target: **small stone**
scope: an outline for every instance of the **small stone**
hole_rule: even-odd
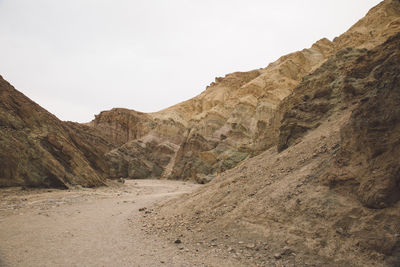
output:
[[[143,208],[139,208],[140,213],[141,212],[146,210],[148,208],[144,207],[141,207]]]
[[[280,259],[281,258],[281,254],[280,253],[276,253],[275,255],[274,253],[274,258],[276,259]]]
[[[247,243],[246,248],[250,249],[254,249],[255,247],[255,245],[253,244],[248,244]]]
[[[343,229],[339,227],[340,228],[336,229],[336,232],[341,235],[344,235],[344,230]]]
[[[183,242],[179,239],[177,239],[173,242],[176,244],[180,244]]]
[[[288,255],[292,253],[294,251],[288,246],[284,246],[281,254],[284,255]]]

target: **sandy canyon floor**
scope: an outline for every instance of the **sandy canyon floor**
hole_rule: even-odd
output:
[[[243,265],[238,261],[230,258],[218,249],[196,248],[195,244],[187,244],[175,242],[179,237],[169,240],[159,237],[147,232],[146,217],[152,211],[151,207],[158,202],[167,200],[181,194],[188,193],[196,189],[199,185],[184,182],[151,180],[129,180],[124,185],[90,189],[79,188],[70,190],[40,189],[9,188],[0,190],[0,266],[238,266]]]

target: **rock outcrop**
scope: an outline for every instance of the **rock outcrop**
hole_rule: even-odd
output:
[[[341,130],[341,145],[331,164],[329,170],[322,173],[321,178],[328,185],[335,188],[343,187],[358,197],[359,201],[369,208],[385,208],[400,200],[400,166],[397,160],[400,152],[400,79],[400,33],[388,39],[385,44],[370,51],[351,49],[343,50],[333,57],[316,72],[308,77],[304,81],[294,93],[283,102],[282,107],[285,111],[280,130],[278,149],[280,151],[296,143],[309,131],[318,127],[322,121],[335,113],[350,109],[352,114],[348,122]]]
[[[12,87],[7,81],[0,77],[0,186],[17,186],[15,185],[65,188],[71,185],[80,185],[88,187],[103,185],[105,180],[105,175],[109,171],[103,154],[112,149],[113,145],[94,132],[92,128],[74,123],[67,123],[61,121]]]
[[[115,108],[109,111],[104,111],[97,115],[96,115],[94,120],[87,125],[90,126],[96,129],[96,130],[104,135],[106,139],[110,141],[119,146],[123,145],[129,141],[139,139],[147,134],[155,127],[155,123],[154,123],[149,115],[144,113],[138,112],[131,110],[120,108]]]

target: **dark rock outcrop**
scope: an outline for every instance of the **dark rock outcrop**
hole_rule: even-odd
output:
[[[61,121],[12,87],[7,81],[0,77],[0,186],[16,186],[16,185],[65,188],[71,185],[80,185],[88,187],[103,185],[108,168],[103,156],[105,152],[111,149],[112,145],[94,132],[91,128],[73,123],[67,123]]]
[[[375,208],[387,207],[400,199],[400,164],[398,160],[400,151],[400,33],[381,45],[370,51],[353,49],[349,48],[341,51],[329,60],[314,73],[304,79],[300,85],[281,105],[283,116],[278,145],[278,152],[283,150],[299,141],[309,131],[316,128],[332,114],[348,109],[352,109],[352,115],[347,125],[341,130],[342,142],[331,168],[322,175],[332,187],[340,187],[346,185],[346,189],[357,195],[360,201],[368,207]]]

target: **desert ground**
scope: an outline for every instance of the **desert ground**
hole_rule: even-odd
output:
[[[129,180],[123,185],[97,188],[95,189],[79,188],[67,190],[45,189],[27,189],[19,187],[1,189],[0,197],[0,266],[233,266],[241,266],[240,262],[233,259],[226,260],[227,256],[215,249],[196,248],[193,244],[178,243],[179,236],[174,240],[164,239],[146,232],[146,216],[152,212],[151,206],[160,201],[164,201],[197,189],[200,185],[184,182],[153,180]]]

